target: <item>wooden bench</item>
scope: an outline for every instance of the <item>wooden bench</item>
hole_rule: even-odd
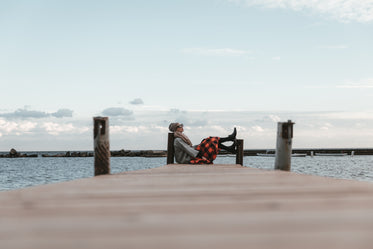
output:
[[[169,134],[168,132],[168,136],[167,155],[167,164],[173,164],[174,162],[174,133],[170,132]],[[237,147],[236,160],[236,164],[243,165],[243,154],[244,140],[242,139],[237,139]]]

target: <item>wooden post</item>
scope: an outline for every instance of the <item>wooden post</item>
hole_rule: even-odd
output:
[[[237,149],[236,160],[236,164],[244,165],[243,164],[244,144],[244,140],[242,139],[238,139],[236,140],[237,142]]]
[[[173,164],[174,162],[174,133],[168,133],[168,138],[167,155],[167,164]]]
[[[275,169],[278,170],[290,171],[291,167],[292,142],[293,134],[293,124],[290,119],[288,122],[278,122],[277,141],[276,146],[276,150]]]
[[[109,131],[109,124],[108,117],[94,117],[94,158],[95,176],[105,174],[110,174],[110,154]]]

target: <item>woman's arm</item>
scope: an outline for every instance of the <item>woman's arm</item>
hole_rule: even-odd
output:
[[[180,138],[176,138],[174,142],[174,146],[181,149],[182,150],[186,153],[191,157],[193,157],[193,158],[197,156],[199,152],[200,151],[196,150],[190,146],[181,139]]]

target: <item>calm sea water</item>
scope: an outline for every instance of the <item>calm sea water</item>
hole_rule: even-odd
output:
[[[94,160],[92,157],[86,158],[48,158],[38,157],[36,158],[0,158],[0,191],[4,191],[38,185],[72,180],[82,178],[92,177],[94,174]],[[365,181],[373,181],[373,156],[364,156],[322,157],[316,157],[310,157],[292,158],[291,170],[298,173],[315,175],[346,179],[351,179]],[[166,158],[120,157],[111,157],[111,169],[112,173],[159,167],[166,164]],[[251,156],[252,157],[244,157],[244,166],[269,170],[273,170],[275,158]],[[229,156],[219,156],[214,163],[221,164],[235,164],[235,157]]]

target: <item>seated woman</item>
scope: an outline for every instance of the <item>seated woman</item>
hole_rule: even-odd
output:
[[[210,137],[203,139],[201,143],[194,147],[188,137],[184,133],[183,124],[179,123],[171,123],[169,126],[169,130],[174,133],[174,150],[176,162],[180,164],[205,164],[212,164],[218,153],[222,149],[235,154],[236,152],[236,136],[237,132],[235,127],[232,134],[226,137]],[[232,146],[226,146],[222,144],[226,142],[233,142]]]

